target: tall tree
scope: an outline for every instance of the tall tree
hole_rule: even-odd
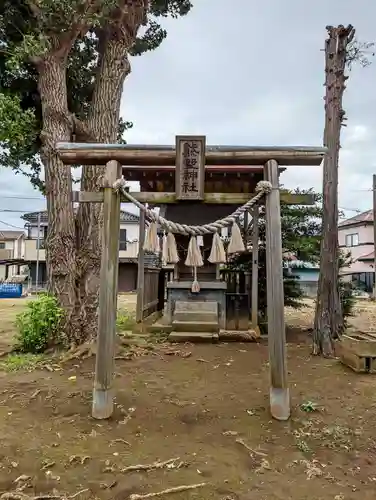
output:
[[[287,264],[293,257],[305,263],[317,264],[320,257],[320,241],[322,228],[321,223],[322,213],[321,196],[312,190],[298,190],[290,191],[294,194],[310,194],[314,196],[315,204],[306,206],[281,204],[281,219],[282,241],[284,253],[284,293],[285,305],[297,308],[302,307],[303,293],[299,285],[299,280],[289,274]],[[259,229],[260,242],[259,251],[259,274],[258,307],[261,318],[261,323],[265,323],[266,309],[266,294],[265,237],[265,226],[264,209],[262,206],[260,210]],[[246,252],[235,256],[226,266],[230,269],[243,270],[252,273],[252,252]],[[248,237],[251,241],[252,225],[251,223]]]
[[[325,45],[326,76],[325,81],[325,115],[324,144],[329,150],[324,160],[323,173],[323,232],[321,242],[321,248],[320,271],[315,316],[313,338],[313,354],[333,355],[333,340],[340,336],[344,328],[341,306],[339,286],[338,208],[338,169],[341,129],[345,116],[342,104],[346,79],[345,72],[348,49],[355,37],[355,29],[350,25],[346,27],[341,25],[337,27],[327,26],[328,36]]]
[[[19,159],[32,170],[26,172],[35,184],[39,185],[39,155],[44,167],[49,227],[47,261],[50,291],[56,294],[66,311],[66,332],[69,340],[78,343],[84,340],[94,323],[98,282],[98,254],[100,260],[100,246],[96,243],[101,215],[95,206],[82,207],[78,213],[77,236],[71,197],[72,189],[70,168],[62,164],[55,150],[56,142],[74,139],[113,142],[119,137],[119,109],[123,82],[130,70],[128,53],[138,55],[159,46],[167,34],[155,20],[159,17],[185,15],[192,6],[188,0],[111,0],[101,1],[57,0],[11,1],[0,2],[0,69],[4,69],[0,75],[1,91],[8,96],[18,97],[21,110],[35,109],[37,140],[20,141],[17,134],[8,139],[2,161],[19,171],[24,171]],[[98,189],[103,169],[87,167],[82,174],[82,186],[88,189]],[[145,26],[145,34],[137,39],[137,34],[141,25]],[[81,297],[86,297],[84,304]]]
[[[143,38],[136,39],[138,25],[133,18],[124,31],[123,25],[124,21],[120,19],[97,32],[99,47],[98,71],[96,77],[92,103],[88,117],[88,125],[96,141],[107,143],[113,143],[117,140],[120,105],[124,80],[131,70],[128,53],[139,55],[148,50],[157,48],[166,36],[166,32],[151,17],[166,16],[178,17],[187,14],[191,7],[191,3],[186,0],[173,0],[168,2],[159,0],[151,3],[148,9],[144,11],[145,18],[144,22],[148,28]],[[76,303],[80,310],[76,312],[80,319],[79,324],[80,328],[79,337],[81,341],[96,336],[98,321],[97,317],[100,276],[100,263],[101,247],[100,230],[102,223],[102,206],[97,204],[80,204],[77,218],[78,248],[77,258],[78,266],[78,293]],[[104,172],[104,167],[84,166],[82,175],[81,190],[96,191],[101,188]]]
[[[350,24],[346,27],[340,25],[335,28],[331,26],[327,26],[328,36],[325,46],[326,77],[324,145],[328,148],[328,153],[324,161],[323,184],[323,216],[320,265],[320,273],[315,315],[313,341],[313,353],[331,356],[334,350],[333,341],[339,338],[344,328],[344,316],[341,305],[341,284],[339,278],[339,269],[345,258],[339,253],[338,242],[338,169],[341,129],[346,119],[342,105],[345,83],[348,78],[345,73],[346,67],[350,70],[355,63],[365,68],[371,64],[370,58],[375,55],[373,42],[360,42],[355,39],[355,30]]]

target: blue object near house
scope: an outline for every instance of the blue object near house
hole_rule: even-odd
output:
[[[318,282],[319,276],[319,270],[314,268],[293,268],[292,270],[291,268],[291,273],[295,276],[297,276],[301,281],[306,282]]]
[[[291,275],[297,277],[299,280],[299,284],[304,294],[309,297],[313,297],[316,296],[319,277],[319,266],[317,265],[297,260],[295,261],[289,262],[288,267],[290,271]]]
[[[3,298],[21,298],[22,294],[22,284],[7,283],[4,283],[0,284],[0,299]]]

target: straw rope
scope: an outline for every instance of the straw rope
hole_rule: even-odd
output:
[[[207,224],[198,226],[181,224],[167,220],[146,207],[132,196],[126,189],[126,182],[123,177],[114,182],[113,189],[117,192],[119,192],[131,202],[144,212],[147,217],[153,222],[157,223],[167,232],[189,236],[202,236],[206,234],[213,234],[235,223],[239,216],[248,211],[265,195],[272,191],[272,186],[270,182],[266,181],[259,181],[256,187],[256,195],[243,205],[237,208],[233,213],[226,217]]]

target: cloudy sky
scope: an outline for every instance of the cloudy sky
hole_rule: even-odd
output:
[[[193,0],[196,5],[187,17],[177,20],[168,20],[164,23],[168,31],[168,38],[159,49],[154,52],[132,60],[132,72],[125,85],[121,110],[122,116],[135,124],[127,137],[129,143],[172,144],[176,134],[204,134],[209,144],[260,145],[321,145],[324,120],[323,98],[325,26],[352,23],[357,30],[357,38],[362,41],[376,41],[376,4],[370,0],[317,0],[313,2],[298,0],[265,0],[257,3],[253,0],[234,0],[231,4],[226,0]],[[376,172],[376,59],[369,68],[356,67],[351,72],[344,104],[348,119],[348,127],[343,130],[340,166],[340,208],[366,210],[372,207],[372,174]],[[26,180],[0,168],[0,228],[7,229],[6,223],[22,227],[18,212],[7,212],[3,210],[33,211],[44,208],[44,202],[28,184]],[[286,187],[314,188],[321,191],[321,167],[291,167],[283,174],[282,181]],[[355,212],[347,210],[347,216],[354,216]]]

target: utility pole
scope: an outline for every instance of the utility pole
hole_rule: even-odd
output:
[[[36,290],[38,294],[39,278],[39,264],[40,244],[40,225],[41,221],[40,212],[38,212],[37,227],[37,251],[36,270]]]
[[[374,237],[373,241],[374,261],[374,266],[373,264],[374,269],[373,294],[373,299],[376,300],[376,174],[373,174],[373,221]]]

